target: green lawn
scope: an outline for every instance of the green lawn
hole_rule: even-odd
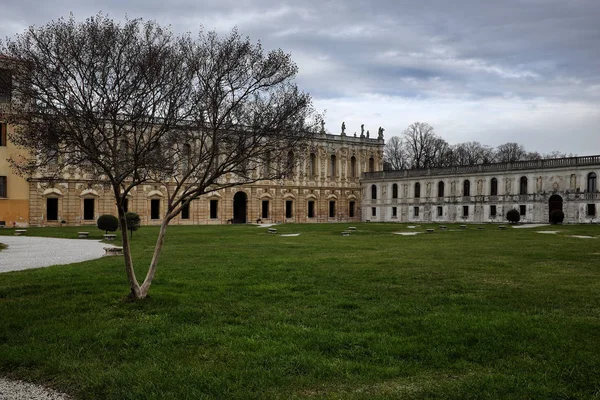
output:
[[[600,226],[589,225],[500,230],[494,226],[453,231],[413,236],[391,235],[397,231],[412,231],[403,224],[357,224],[358,231],[347,238],[340,235],[346,224],[278,225],[279,233],[301,233],[300,237],[282,237],[253,226],[170,226],[157,275],[148,299],[135,303],[123,301],[128,292],[122,259],[112,257],[79,264],[0,274],[0,374],[46,384],[82,399],[269,399],[274,398],[405,399],[575,399],[600,398]],[[149,261],[157,228],[143,227],[134,234],[133,247],[139,275]],[[75,238],[80,228],[30,228],[27,234]],[[537,234],[540,229],[561,231],[555,235]],[[577,239],[569,235],[593,235],[597,239]],[[103,233],[91,227],[88,231],[100,239]]]

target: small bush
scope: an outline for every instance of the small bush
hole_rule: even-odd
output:
[[[564,212],[561,210],[552,210],[554,211],[550,212],[550,222],[553,224],[559,224],[563,222],[564,220]]]
[[[130,232],[131,238],[132,236],[133,231],[134,231],[138,230],[141,224],[141,222],[140,218],[138,214],[134,212],[126,212],[125,215],[127,226],[127,228]]]
[[[516,223],[520,221],[520,215],[519,211],[515,209],[512,209],[508,211],[506,215],[506,219],[511,223]]]
[[[118,218],[112,215],[108,214],[104,214],[99,217],[97,221],[97,226],[100,230],[104,230],[106,234],[109,231],[113,232],[117,230],[119,226],[118,219]]]

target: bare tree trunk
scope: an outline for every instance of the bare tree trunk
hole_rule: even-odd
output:
[[[131,256],[130,245],[130,241],[128,235],[125,214],[123,210],[119,209],[119,214],[122,242],[123,252],[127,277],[130,285],[131,291],[131,295],[133,299],[139,299],[143,298],[141,294],[142,294],[141,289],[136,277]]]
[[[158,237],[156,243],[151,263],[145,279],[140,289],[140,300],[146,297],[153,280],[162,250],[166,233],[167,227],[171,219],[172,218],[166,217],[163,221],[161,225]]]

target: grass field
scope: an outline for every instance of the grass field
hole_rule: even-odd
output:
[[[82,399],[273,399],[278,398],[405,399],[600,399],[600,226],[589,225],[500,230],[494,226],[453,231],[407,236],[392,235],[398,231],[413,231],[403,224],[357,224],[357,232],[346,238],[339,234],[348,224],[278,225],[279,233],[302,233],[297,237],[282,237],[253,226],[170,226],[157,275],[148,299],[135,303],[123,301],[128,292],[122,259],[113,257],[72,265],[0,274],[0,374],[46,384]],[[150,259],[157,228],[144,227],[134,234],[133,249],[139,276]],[[30,228],[27,234],[75,238],[77,228]],[[539,229],[561,231],[555,235],[535,233]],[[570,235],[593,235],[597,239],[578,239]],[[90,233],[101,239],[102,232],[91,228]]]

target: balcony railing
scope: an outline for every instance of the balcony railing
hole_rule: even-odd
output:
[[[518,171],[516,170],[557,168],[572,166],[600,165],[600,155],[574,157],[551,159],[539,160],[519,161],[511,163],[502,163],[484,164],[465,166],[459,166],[444,168],[420,169],[413,169],[389,171],[367,172],[363,173],[363,179],[369,180],[396,179],[426,176],[453,175],[471,175],[476,173],[489,172]]]

